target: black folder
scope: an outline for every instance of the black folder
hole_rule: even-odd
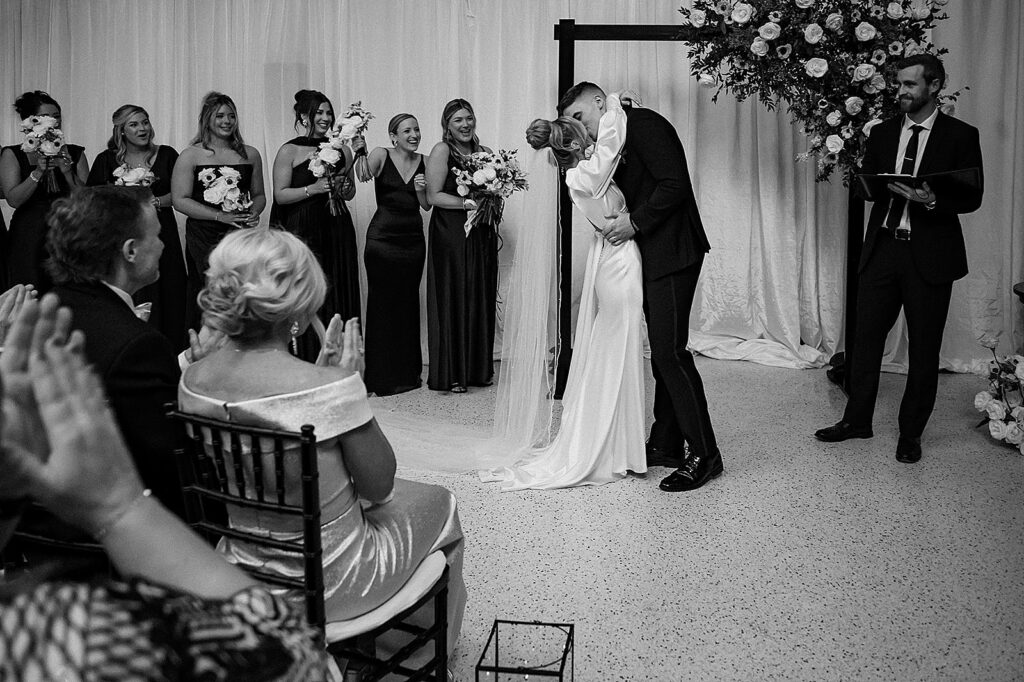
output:
[[[890,183],[900,182],[916,189],[921,188],[925,181],[936,195],[954,194],[977,190],[981,184],[981,173],[978,167],[957,170],[916,176],[899,174],[858,174],[862,195],[869,201],[888,200],[892,194],[887,187]]]

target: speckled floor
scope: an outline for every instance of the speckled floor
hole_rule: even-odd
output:
[[[572,622],[576,625],[575,679],[587,682],[622,680],[1024,680],[1024,456],[990,441],[971,402],[984,380],[971,375],[942,375],[937,405],[923,442],[924,458],[915,466],[895,461],[896,413],[904,377],[883,374],[873,439],[822,445],[811,434],[839,418],[846,397],[818,371],[798,371],[698,358],[725,463],[725,475],[696,493],[661,493],[657,485],[667,468],[598,488],[500,493],[471,476],[402,470],[402,476],[447,486],[456,494],[467,539],[465,574],[470,600],[453,667],[457,680],[470,680],[494,618]],[[494,398],[493,387],[455,396],[422,390],[376,401],[467,423],[488,423]]]

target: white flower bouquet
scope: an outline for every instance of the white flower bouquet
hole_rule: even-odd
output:
[[[827,180],[839,168],[847,184],[861,162],[869,129],[878,122],[898,114],[894,65],[901,57],[928,51],[940,55],[948,50],[934,47],[929,36],[937,21],[947,18],[944,0],[933,0],[929,3],[913,0],[800,0],[693,0],[692,8],[682,8],[683,23],[692,35],[687,36],[692,73],[702,84],[719,86],[714,98],[724,89],[741,100],[755,95],[770,109],[785,103],[793,120],[799,122],[809,138],[809,150],[796,156],[799,161],[817,159],[817,181]],[[946,114],[960,94],[959,90],[940,97]]]
[[[516,155],[518,150],[500,150],[496,153],[483,151],[474,153],[468,156],[463,168],[453,167],[457,183],[457,191],[459,195],[472,201],[475,206],[468,211],[465,229],[467,236],[474,225],[482,223],[499,224],[502,218],[504,202],[513,192],[529,189],[525,173],[521,169]]]
[[[27,153],[36,152],[47,157],[56,157],[61,155],[65,145],[64,134],[58,126],[56,118],[49,116],[32,116],[23,120],[21,124],[21,131],[26,135],[20,149]],[[49,169],[45,173],[48,191],[54,192],[59,190],[53,170]]]
[[[349,105],[343,116],[338,121],[334,127],[340,137],[346,142],[357,136],[362,136],[368,128],[369,123],[375,116],[368,110],[362,107],[361,100]]]
[[[243,192],[238,185],[242,175],[239,171],[228,166],[222,166],[218,168],[207,168],[200,171],[197,176],[204,188],[203,198],[207,203],[220,206],[221,210],[230,213],[243,212],[253,205],[248,192]]]
[[[328,195],[328,204],[331,215],[338,216],[342,210],[344,189],[344,182],[338,182],[336,176],[339,170],[339,165],[344,159],[342,150],[353,138],[364,133],[374,115],[362,107],[360,101],[350,105],[344,117],[335,124],[327,134],[327,138],[317,149],[310,153],[308,166],[314,177],[327,179],[329,188]]]
[[[1024,453],[1024,355],[1010,355],[1000,358],[995,353],[997,342],[993,337],[983,337],[981,343],[992,351],[994,357],[989,366],[989,389],[978,393],[974,400],[975,408],[986,414],[978,426],[988,425],[990,435],[998,441],[1004,442]]]
[[[132,186],[149,187],[153,185],[157,178],[150,168],[143,167],[131,168],[125,163],[114,169],[113,175],[116,179],[114,184],[118,186]]]

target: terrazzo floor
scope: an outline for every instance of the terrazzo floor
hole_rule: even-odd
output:
[[[494,618],[575,623],[575,679],[585,682],[621,680],[1024,680],[1024,456],[991,440],[973,408],[973,396],[985,382],[975,375],[941,375],[935,412],[923,440],[924,458],[915,466],[895,461],[896,415],[904,377],[883,374],[873,439],[822,445],[812,432],[839,419],[846,397],[818,371],[801,371],[698,358],[725,464],[725,475],[695,493],[667,494],[657,488],[666,468],[597,488],[502,493],[472,476],[401,469],[400,476],[446,486],[456,494],[467,542],[465,572],[470,601],[452,667],[458,680],[470,680]],[[492,387],[457,396],[421,390],[372,402],[471,424],[489,424],[495,393]]]

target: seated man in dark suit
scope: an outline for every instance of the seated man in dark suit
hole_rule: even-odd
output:
[[[173,452],[183,434],[166,418],[164,404],[175,401],[180,371],[171,343],[155,328],[136,316],[131,295],[159,278],[158,265],[163,246],[159,236],[160,225],[148,192],[128,187],[105,186],[77,189],[68,197],[55,202],[47,218],[48,226],[49,269],[61,304],[72,310],[72,326],[85,334],[85,355],[101,378],[119,426],[145,485],[170,509],[181,517],[184,506]],[[81,541],[87,539],[40,512],[25,515],[20,530],[48,537]]]

